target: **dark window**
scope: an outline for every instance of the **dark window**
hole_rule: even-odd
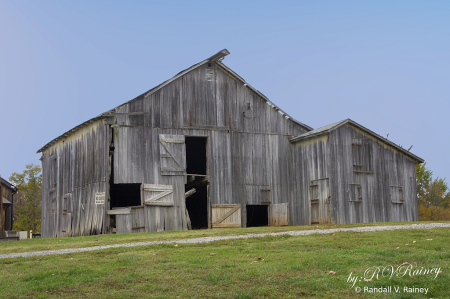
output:
[[[110,196],[111,200],[110,205],[111,208],[118,207],[141,206],[141,197],[140,193],[141,189],[141,184],[111,184],[110,192]]]

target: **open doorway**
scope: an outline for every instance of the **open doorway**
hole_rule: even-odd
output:
[[[269,222],[268,215],[268,206],[266,205],[248,205],[246,206],[247,210],[247,227],[253,227],[268,226]]]
[[[186,207],[191,223],[192,229],[199,229],[208,228],[208,196],[207,159],[207,137],[193,137],[185,136],[186,154],[186,159],[187,183],[185,186],[185,192],[192,191],[194,188],[196,192],[190,195],[186,198]]]
[[[191,174],[206,175],[207,173],[206,145],[207,139],[206,137],[190,137],[186,136],[185,139],[186,148],[186,152],[187,174]]]

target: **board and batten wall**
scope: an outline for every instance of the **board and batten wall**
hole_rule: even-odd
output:
[[[154,93],[143,95],[115,109],[115,116],[110,116],[88,123],[44,150],[42,154],[43,177],[42,228],[43,237],[77,236],[109,232],[109,218],[106,213],[109,208],[109,187],[110,171],[114,172],[114,184],[131,183],[173,185],[174,206],[168,207],[144,206],[145,231],[176,230],[187,229],[185,210],[185,191],[186,175],[161,175],[160,134],[207,137],[208,205],[219,204],[241,204],[242,226],[246,224],[245,204],[261,204],[261,190],[266,190],[264,196],[274,203],[290,203],[290,225],[297,224],[295,214],[297,198],[296,186],[298,179],[292,176],[294,153],[288,138],[307,132],[305,128],[286,118],[247,87],[214,63],[210,68],[205,64],[174,80]],[[95,205],[96,192],[105,192],[107,201],[102,205]],[[114,166],[111,170],[110,144],[114,146]],[[214,71],[211,82],[206,79],[207,68]],[[119,115],[133,112],[144,113],[140,115]]]
[[[288,137],[306,133],[306,129],[286,118],[252,91],[214,64],[210,68],[205,64],[175,80],[148,96],[143,95],[116,109],[115,113],[120,114],[107,118],[110,124],[118,124],[122,127],[114,129],[114,183],[136,183],[170,185],[174,186],[174,207],[145,207],[147,226],[145,231],[155,231],[165,229],[186,229],[184,186],[187,177],[180,175],[161,175],[159,134],[207,137],[208,205],[221,204],[241,204],[242,227],[246,225],[246,204],[261,204],[261,190],[269,190],[271,203],[290,203],[291,210],[290,221],[296,225],[296,218],[292,212],[297,202],[296,179],[292,174],[294,153]],[[207,81],[205,75],[208,69],[213,69],[213,81]],[[141,115],[119,115],[134,112],[145,112]]]
[[[109,192],[108,136],[108,126],[104,120],[97,120],[80,128],[66,138],[55,143],[44,151],[41,158],[43,171],[42,192],[42,209],[41,224],[42,236],[46,238],[51,237],[79,236],[104,233],[108,230],[109,223],[105,217],[108,204],[96,205],[94,198],[96,192]]]
[[[299,186],[298,190],[301,200],[298,206],[299,212],[304,220],[302,224],[311,224],[312,189],[316,186],[326,188],[327,196],[329,196],[328,215],[322,214],[322,209],[319,216],[320,223],[333,223],[337,224],[354,223],[387,222],[418,221],[418,205],[416,195],[415,161],[369,134],[353,126],[346,124],[330,132],[294,143],[297,177],[305,178],[298,182]],[[327,184],[318,184],[318,180]],[[362,153],[362,157],[357,156]]]

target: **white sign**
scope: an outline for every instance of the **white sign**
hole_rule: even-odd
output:
[[[97,192],[99,193],[95,193],[95,204],[104,204],[105,202],[105,192]]]

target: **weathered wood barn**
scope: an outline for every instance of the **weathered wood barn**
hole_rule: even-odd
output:
[[[0,209],[0,238],[5,237],[5,231],[12,230],[14,217],[13,214],[14,196],[17,192],[17,188],[6,180],[0,177],[0,192],[1,196]]]
[[[42,237],[75,236],[113,232],[122,233],[200,228],[241,227],[267,225],[296,225],[316,223],[344,223],[418,220],[417,201],[415,193],[415,164],[424,162],[419,157],[352,121],[347,120],[315,130],[291,117],[224,64],[221,60],[230,52],[224,49],[211,57],[187,69],[145,93],[74,128],[50,142],[40,149],[43,170]]]

